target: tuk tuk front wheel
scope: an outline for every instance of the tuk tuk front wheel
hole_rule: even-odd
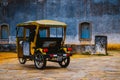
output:
[[[25,59],[27,58],[18,58],[20,63],[23,64],[25,64],[27,60]]]
[[[70,57],[68,57],[64,58],[60,63],[59,61],[59,65],[63,68],[65,68],[69,65],[70,61]]]
[[[36,54],[35,52],[34,59],[34,64],[37,69],[44,69],[46,66],[46,60],[44,56],[39,52],[37,52]]]

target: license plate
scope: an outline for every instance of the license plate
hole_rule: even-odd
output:
[[[58,56],[57,59],[57,61],[62,61],[63,57],[64,56]]]

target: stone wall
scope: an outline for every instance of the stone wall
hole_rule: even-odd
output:
[[[92,43],[94,43],[94,39],[95,35],[104,35],[108,36],[108,42],[113,43],[120,43],[119,41],[120,39],[120,26],[119,28],[120,22],[120,0],[0,0],[1,5],[0,6],[0,24],[5,23],[9,24],[10,30],[10,38],[8,39],[13,39],[8,41],[16,40],[12,38],[15,38],[16,30],[15,32],[16,24],[17,24],[21,22],[34,20],[45,19],[50,19],[62,21],[67,23],[68,25],[67,32],[67,36],[66,43],[68,44],[72,43],[73,44],[80,44],[78,32],[79,32],[79,24],[83,22],[87,22],[91,23],[92,27]],[[8,3],[5,7],[2,3],[6,1],[8,1]]]

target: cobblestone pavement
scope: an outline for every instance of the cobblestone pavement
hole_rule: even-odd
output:
[[[71,59],[71,61],[70,65],[66,68],[60,68],[60,66],[56,63],[48,62],[47,65],[46,69],[42,70],[39,70],[34,67],[34,63],[30,61],[28,61],[25,65],[19,64],[18,60],[16,58],[12,59],[9,59],[5,62],[0,64],[0,80],[120,80],[120,55],[116,56],[112,56],[113,55],[109,56],[103,56],[95,57],[85,58],[81,58]]]

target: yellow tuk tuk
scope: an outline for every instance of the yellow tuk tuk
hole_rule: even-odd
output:
[[[19,62],[22,64],[24,64],[27,62],[25,61],[32,60],[30,61],[34,60],[34,64],[36,68],[40,69],[44,69],[46,66],[46,61],[50,61],[59,63],[60,66],[64,68],[68,66],[70,62],[70,58],[72,49],[73,48],[69,47],[68,48],[64,46],[64,43],[66,35],[66,31],[67,25],[65,23],[57,21],[51,20],[39,20],[35,21],[31,21],[25,22],[18,24],[17,23],[16,32],[17,50]]]

